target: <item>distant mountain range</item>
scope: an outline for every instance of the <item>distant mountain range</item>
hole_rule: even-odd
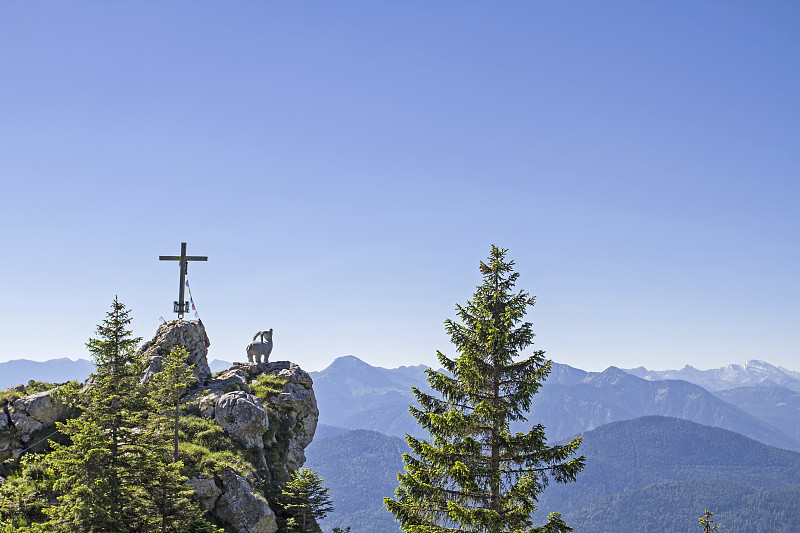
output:
[[[536,514],[543,522],[549,512],[560,511],[570,526],[583,533],[657,531],[661,533],[690,533],[699,529],[697,520],[708,507],[725,530],[743,532],[796,532],[800,519],[800,508],[796,504],[800,488],[800,454],[771,447],[729,431],[668,417],[650,416],[605,425],[584,434],[579,453],[586,457],[586,466],[575,482],[566,485],[551,483],[541,496]],[[307,449],[307,466],[321,474],[337,509],[323,524],[326,528],[352,526],[352,533],[397,532],[399,528],[382,504],[382,497],[392,496],[397,484],[396,474],[403,469],[401,453],[408,450],[403,440],[371,431],[359,430],[346,431],[328,427],[323,430],[327,436],[315,439]]]
[[[782,387],[800,393],[800,373],[774,366],[759,360],[751,360],[741,364],[732,364],[718,369],[700,370],[688,365],[679,370],[652,371],[642,367],[624,370],[627,372],[641,378],[653,381],[670,380],[681,380],[690,382],[700,386],[710,391],[716,391],[740,387],[753,386]]]
[[[83,381],[94,371],[95,367],[90,361],[83,359],[73,360],[66,358],[59,358],[42,362],[23,359],[18,359],[0,363],[0,389],[5,389],[21,384],[27,384],[29,380],[60,383],[74,380]]]
[[[613,366],[602,372],[588,372],[565,365],[554,363],[549,377],[534,399],[527,423],[515,423],[511,429],[524,432],[532,423],[542,423],[548,430],[548,437],[557,440],[588,431],[610,422],[650,415],[671,416],[733,431],[773,446],[800,451],[798,432],[800,416],[790,408],[769,404],[768,387],[754,392],[739,388],[725,393],[724,397],[713,394],[700,386],[681,380],[652,381],[637,377]],[[415,386],[428,391],[424,366],[389,369],[373,367],[353,356],[339,357],[325,370],[311,373],[320,410],[320,423],[352,429],[368,429],[403,438],[407,434],[424,437],[424,433],[408,412],[408,406],[416,402],[409,387]]]
[[[84,382],[95,369],[93,363],[85,359],[72,360],[67,358],[59,358],[42,362],[23,359],[18,359],[0,363],[0,390],[27,383],[31,380],[55,383],[59,383],[76,380]],[[230,368],[231,362],[214,359],[209,364],[212,372],[216,372]]]
[[[755,416],[761,420],[775,427],[796,440],[800,440],[800,392],[793,391],[782,387],[772,387],[756,386],[754,387],[742,387],[714,392],[715,396]]]
[[[800,450],[800,374],[753,359],[741,365],[729,365],[720,369],[701,371],[688,366],[681,370],[650,371],[642,367],[626,371],[611,367],[602,372],[588,372],[554,362],[551,374],[535,398],[528,419],[547,426],[549,438],[560,439],[595,428],[605,423],[648,415],[672,416],[734,431],[768,444],[792,450]],[[320,423],[351,429],[368,429],[403,438],[407,433],[421,436],[425,434],[408,413],[408,406],[415,403],[411,386],[429,391],[423,365],[389,369],[372,366],[353,356],[339,357],[325,370],[311,373],[320,410]],[[58,382],[86,379],[94,369],[91,361],[62,358],[43,362],[20,359],[0,364],[0,388],[7,388],[30,380]],[[230,368],[230,362],[215,359],[209,363],[214,372]],[[525,430],[528,424],[516,423],[514,430]],[[711,393],[698,383],[704,383],[715,392]]]

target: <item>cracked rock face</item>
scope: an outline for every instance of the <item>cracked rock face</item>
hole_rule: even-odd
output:
[[[214,510],[214,515],[234,527],[238,533],[275,533],[278,529],[275,516],[265,500],[259,495],[254,493],[251,485],[242,477],[237,474],[230,468],[226,468],[221,475],[224,491],[217,501]]]
[[[2,432],[0,435],[0,475],[5,471],[2,463],[9,459],[16,459],[22,454],[23,445],[19,440],[13,437],[7,432]]]
[[[263,435],[269,427],[268,413],[258,397],[252,395],[242,391],[236,391],[221,395],[215,406],[215,420],[223,429],[247,448],[264,448]]]
[[[18,399],[14,401],[8,410],[10,417],[10,424],[15,428],[18,438],[24,442],[28,440],[34,432],[54,426],[56,421],[62,421],[66,419],[70,411],[69,407],[54,396],[54,389]]]
[[[202,477],[196,477],[194,478],[190,478],[187,482],[193,489],[204,508],[208,511],[213,511],[219,497],[222,493],[213,479]]]
[[[37,432],[53,428],[56,421],[63,422],[70,415],[70,407],[53,395],[54,389],[17,399],[0,411],[0,474],[4,471],[2,463],[10,459],[16,459],[20,457],[26,445],[33,444],[32,440]]]
[[[142,346],[139,351],[139,356],[147,361],[147,369],[142,379],[142,383],[148,383],[154,374],[160,372],[163,359],[173,349],[178,346],[184,346],[189,353],[186,363],[194,366],[194,373],[196,380],[200,383],[205,383],[212,374],[207,362],[207,336],[203,324],[198,320],[174,320],[159,326],[154,338]]]

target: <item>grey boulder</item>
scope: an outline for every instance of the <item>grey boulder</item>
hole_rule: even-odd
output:
[[[264,498],[254,492],[252,486],[241,476],[237,474],[230,468],[225,468],[221,474],[221,478],[224,489],[222,495],[218,498],[214,512],[217,517],[229,524],[239,533],[275,533],[278,529],[275,516]]]
[[[268,413],[258,397],[246,393],[242,391],[234,391],[222,395],[216,403],[214,417],[216,422],[229,434],[240,442],[247,448],[264,448],[263,435],[269,427]]]

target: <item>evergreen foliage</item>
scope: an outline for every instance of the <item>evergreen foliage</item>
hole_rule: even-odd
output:
[[[147,426],[146,396],[138,381],[142,367],[135,354],[136,345],[140,342],[127,328],[131,321],[128,309],[115,297],[111,310],[96,330],[97,338],[90,339],[87,346],[97,370],[90,378],[91,386],[85,396],[81,416],[56,425],[71,441],[69,445],[54,444],[54,451],[45,459],[56,477],[55,489],[59,494],[58,503],[44,510],[52,518],[47,524],[55,531],[72,531],[77,526],[85,532],[121,532],[142,526],[148,511],[142,483],[149,459],[141,440],[142,428]]]
[[[321,519],[334,510],[332,503],[328,495],[328,489],[322,485],[323,480],[319,475],[307,468],[303,468],[292,473],[281,494],[280,504],[289,516],[286,522],[286,533],[304,533],[311,530],[312,525],[316,525],[316,521]]]
[[[715,525],[715,521],[711,518],[713,513],[707,509],[706,509],[703,516],[698,521],[703,527],[704,533],[710,533],[721,528],[719,527],[721,526]]]
[[[556,512],[543,527],[533,527],[531,515],[536,509],[537,495],[544,490],[550,479],[560,483],[572,482],[583,467],[583,457],[569,459],[578,451],[580,437],[564,445],[547,446],[543,425],[534,425],[528,433],[510,433],[509,426],[512,421],[523,420],[535,394],[550,371],[551,364],[542,351],[536,351],[529,357],[517,360],[520,353],[532,343],[533,333],[531,323],[520,323],[528,307],[534,305],[535,299],[523,291],[513,292],[519,274],[513,271],[513,261],[505,261],[506,250],[493,245],[488,262],[479,264],[484,280],[466,306],[456,305],[461,323],[446,319],[446,329],[459,354],[454,360],[438,352],[438,358],[447,373],[427,370],[429,384],[442,398],[413,389],[420,408],[411,407],[410,412],[433,437],[432,441],[406,437],[412,453],[404,454],[405,472],[398,475],[400,486],[396,492],[397,499],[385,498],[385,504],[401,524],[403,531],[416,533],[465,531],[494,533],[507,532],[563,532],[571,530]]]
[[[151,388],[141,384],[142,363],[137,358],[135,348],[141,339],[133,337],[127,328],[131,321],[126,307],[115,298],[111,310],[97,329],[97,336],[86,343],[96,368],[83,392],[75,382],[61,387],[54,394],[80,408],[80,415],[56,426],[66,442],[51,442],[51,453],[26,456],[9,480],[0,487],[0,532],[120,532],[157,531],[175,533],[199,532],[216,533],[222,531],[205,518],[205,513],[191,497],[193,492],[183,471],[185,467],[175,454],[181,398],[190,382],[191,370],[184,366],[185,350],[179,347],[166,358],[163,372],[156,375]]]
[[[193,489],[187,484],[188,478],[183,474],[184,466],[179,459],[180,415],[184,404],[183,399],[188,388],[194,380],[192,366],[187,366],[185,362],[188,356],[185,347],[177,346],[164,358],[162,370],[154,375],[149,387],[150,409],[152,421],[148,428],[147,435],[151,451],[152,460],[148,477],[149,483],[147,491],[151,498],[151,503],[154,507],[152,513],[160,518],[160,532],[183,532],[186,524],[194,522],[193,528],[198,530],[201,526],[216,531],[211,525],[201,518],[204,513],[196,501],[192,500]]]
[[[184,346],[178,346],[173,349],[163,361],[162,370],[154,375],[150,387],[149,396],[153,403],[151,411],[157,413],[157,418],[160,423],[160,428],[165,436],[172,435],[173,445],[173,462],[178,461],[179,429],[180,414],[183,406],[182,398],[194,380],[193,375],[194,365],[188,366],[185,362],[189,355]]]

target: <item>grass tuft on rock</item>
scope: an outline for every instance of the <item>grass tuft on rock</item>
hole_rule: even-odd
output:
[[[251,391],[266,405],[268,398],[282,393],[287,380],[274,374],[259,374],[256,379],[256,381],[250,384]]]

